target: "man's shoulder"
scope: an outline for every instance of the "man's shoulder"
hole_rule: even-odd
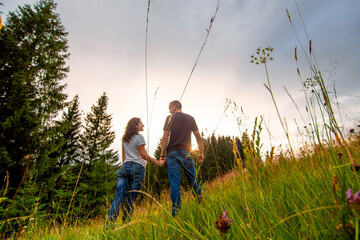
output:
[[[186,113],[180,112],[179,111],[179,116],[183,117],[184,118],[190,119],[194,119],[191,115]]]

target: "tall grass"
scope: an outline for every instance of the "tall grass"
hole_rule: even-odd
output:
[[[104,229],[105,219],[86,220],[71,226],[59,226],[47,223],[38,223],[21,236],[30,239],[71,239],[75,238],[88,239],[234,239],[348,239],[354,237],[356,219],[346,202],[346,191],[350,188],[360,190],[360,179],[358,173],[350,167],[350,161],[348,157],[344,157],[346,150],[341,147],[330,148],[305,156],[299,156],[296,161],[278,155],[271,160],[275,163],[260,166],[258,170],[240,171],[236,170],[211,182],[203,185],[204,193],[204,199],[200,205],[195,201],[190,190],[183,192],[183,205],[182,210],[176,218],[171,217],[171,202],[168,193],[164,193],[160,199],[153,199],[149,194],[142,192],[149,201],[143,201],[136,209],[131,222],[126,224],[118,222],[113,229]],[[215,224],[217,218],[226,210],[234,223],[226,234],[221,235]],[[358,134],[349,144],[351,151],[360,157],[360,138]]]

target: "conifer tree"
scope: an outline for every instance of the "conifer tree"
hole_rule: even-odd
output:
[[[58,177],[56,178],[54,192],[50,201],[55,203],[51,205],[53,209],[52,213],[61,214],[66,212],[75,186],[81,163],[83,150],[80,141],[82,127],[81,114],[79,108],[79,99],[77,94],[70,103],[67,104],[68,108],[62,115],[62,120],[57,123],[63,126],[63,131],[59,132],[64,142],[64,143],[59,151],[62,153],[57,164],[59,171]]]
[[[101,97],[98,99],[97,104],[92,106],[91,112],[86,115],[84,133],[82,139],[82,145],[85,150],[86,162],[84,169],[84,176],[81,181],[80,189],[86,198],[85,202],[89,208],[94,214],[99,213],[99,210],[104,210],[104,206],[109,203],[110,199],[109,194],[113,194],[116,183],[116,176],[118,168],[118,153],[112,149],[110,147],[115,138],[115,132],[111,130],[111,124],[112,116],[105,111],[107,110],[108,98],[104,92]],[[98,207],[102,205],[102,209]]]
[[[69,165],[73,165],[81,161],[81,146],[80,141],[82,125],[81,118],[81,114],[79,108],[79,98],[77,94],[69,104],[69,106],[66,112],[63,113],[61,123],[65,125],[65,129],[62,133],[63,138],[67,140],[62,147],[64,150],[64,155],[60,158],[58,163],[59,167]]]
[[[61,83],[68,71],[65,61],[69,55],[67,51],[68,47],[65,29],[61,23],[59,15],[55,12],[56,4],[51,0],[41,0],[32,7],[28,5],[19,8],[14,12],[10,12],[7,20],[0,33],[0,177],[4,175],[6,170],[10,172],[10,186],[16,188],[21,180],[26,164],[24,160],[26,155],[31,155],[30,167],[36,166],[35,180],[39,182],[46,181],[55,170],[59,155],[57,154],[62,142],[58,137],[59,126],[55,126],[54,120],[63,108],[66,96],[64,92],[65,84]]]
[[[7,20],[0,32],[0,179],[9,171],[10,181],[7,199],[14,199],[13,195],[18,192],[17,202],[4,201],[14,207],[4,206],[4,211],[0,211],[0,218],[7,219],[21,216],[25,205],[34,215],[48,204],[54,188],[54,180],[59,172],[57,163],[62,153],[61,148],[64,141],[60,133],[65,125],[57,124],[55,120],[63,108],[66,97],[64,90],[66,86],[61,81],[65,78],[68,71],[65,61],[69,55],[67,51],[68,47],[65,30],[61,23],[59,15],[55,12],[56,4],[51,0],[41,0],[32,7],[28,4],[8,14]],[[4,223],[1,230],[2,233],[8,225]],[[28,210],[25,214],[29,214]]]

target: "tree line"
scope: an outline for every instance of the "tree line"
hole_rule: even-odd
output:
[[[70,70],[65,61],[69,58],[67,33],[56,10],[56,5],[53,0],[41,0],[32,6],[28,5],[20,6],[13,12],[9,12],[6,22],[0,32],[0,184],[0,236],[13,231],[18,231],[36,221],[47,219],[62,223],[70,223],[79,219],[88,219],[97,216],[105,216],[115,192],[116,176],[120,167],[119,154],[111,146],[115,138],[115,133],[112,129],[112,116],[107,111],[108,97],[104,92],[85,115],[81,114],[79,97],[77,95],[70,101],[65,91],[66,85],[63,81]],[[234,160],[238,151],[241,161],[241,168],[245,166],[245,158],[242,140],[228,136],[213,136],[203,137],[206,152],[204,165],[196,167],[201,182],[209,181],[240,165]],[[166,168],[158,168],[148,163],[145,190],[156,196],[169,187]],[[160,142],[154,156],[160,158]],[[192,154],[196,159],[196,150]]]
[[[10,13],[0,33],[0,177],[2,181],[0,205],[1,232],[22,227],[24,221],[16,219],[20,217],[28,222],[34,219],[52,218],[62,221],[70,221],[73,216],[87,217],[99,214],[108,200],[109,194],[114,188],[114,181],[118,168],[118,153],[110,147],[115,138],[115,133],[111,128],[112,115],[107,113],[108,98],[104,92],[83,119],[79,107],[79,99],[76,95],[71,101],[67,101],[66,86],[63,81],[69,71],[66,61],[69,57],[67,35],[59,16],[55,11],[57,5],[51,0],[41,0],[33,6],[25,5]]]

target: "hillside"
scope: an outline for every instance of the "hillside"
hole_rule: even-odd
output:
[[[358,169],[348,162],[344,148],[333,146],[314,152],[310,152],[293,160],[279,156],[265,163],[246,171],[236,170],[203,185],[204,193],[204,198],[200,205],[194,201],[191,192],[181,192],[184,200],[181,213],[175,218],[171,217],[169,194],[164,192],[160,200],[156,200],[146,193],[145,198],[137,208],[131,222],[127,224],[118,223],[113,229],[104,229],[105,223],[104,219],[88,221],[71,226],[45,226],[41,223],[35,224],[23,237],[29,239],[173,239],[351,239],[355,239],[355,230],[358,234],[358,222],[359,214],[358,210],[360,199],[347,200],[346,192],[352,188],[354,195],[360,188],[360,181]],[[359,135],[349,143],[350,150],[357,160],[360,154]],[[223,219],[223,226],[227,221],[231,227],[223,233],[217,226],[217,219],[226,211],[230,220]]]

